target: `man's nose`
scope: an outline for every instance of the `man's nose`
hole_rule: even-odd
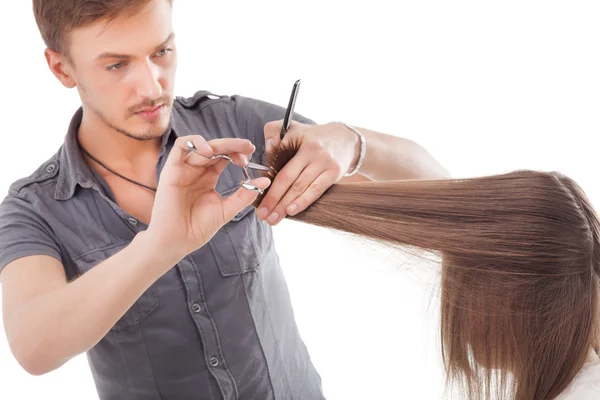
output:
[[[137,87],[138,95],[143,98],[157,99],[161,96],[163,91],[160,82],[160,68],[150,62],[145,62],[138,72],[138,78]]]

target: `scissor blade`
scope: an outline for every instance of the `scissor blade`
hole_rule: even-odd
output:
[[[250,161],[246,167],[247,168],[258,170],[267,171],[271,171],[272,169],[272,168],[258,164],[251,162]]]

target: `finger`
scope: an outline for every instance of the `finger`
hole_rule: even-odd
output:
[[[208,143],[212,148],[215,154],[223,154],[229,156],[235,164],[241,167],[245,167],[248,163],[250,157],[256,149],[252,142],[246,139],[228,138],[223,139],[217,139],[209,141]]]
[[[177,138],[172,149],[169,154],[166,163],[170,165],[181,165],[187,162],[197,166],[201,166],[213,163],[213,161],[207,158],[213,155],[213,150],[202,136],[198,135],[191,135]],[[192,141],[198,152],[207,157],[196,156],[198,157],[188,157],[190,150],[188,146],[186,145],[187,141]]]
[[[246,207],[252,204],[257,198],[259,193],[242,187],[240,187],[235,193],[223,200],[224,214],[224,218],[226,222],[230,221],[231,219]],[[269,179],[265,177],[261,177],[250,181],[250,183],[263,190],[267,188],[271,183]]]
[[[229,156],[233,161],[235,164],[241,167],[246,167],[248,164],[248,158],[249,157],[244,154],[238,153],[232,153],[234,154],[229,154]]]
[[[328,170],[317,177],[305,191],[299,197],[292,201],[290,205],[286,209],[286,214],[293,216],[305,210],[322,196],[332,185],[336,183],[337,176],[335,172]]]
[[[281,132],[283,125],[283,120],[278,120],[276,121],[272,121],[268,123],[264,126],[265,144],[266,149],[267,153],[271,153],[274,149],[278,148],[282,141],[281,138]],[[300,131],[304,124],[302,124],[296,121],[290,121],[290,126],[285,136],[284,141],[291,135]]]
[[[245,139],[233,138],[224,138],[220,139],[209,140],[208,144],[213,150],[215,154],[225,154],[230,155],[234,153],[238,153],[247,155],[251,155],[255,151],[255,147],[250,140]]]
[[[267,123],[264,127],[265,145],[267,153],[271,153],[274,149],[278,147],[280,143],[280,135],[283,124],[283,120],[278,120],[276,121],[272,121]]]
[[[310,159],[309,153],[301,148],[297,154],[292,158],[276,176],[269,190],[264,197],[258,209],[257,216],[264,221],[269,216],[288,190],[297,179],[309,163]]]
[[[212,151],[201,151],[198,149],[199,156],[195,151],[190,152],[188,155],[187,163],[195,166],[201,166],[213,163],[217,161],[208,162],[205,158],[217,154],[223,154],[228,156],[232,159],[234,163],[242,167],[246,166],[248,163],[248,157],[254,152],[255,147],[249,140],[241,139],[228,138],[226,139],[217,139],[206,142]]]
[[[222,162],[220,161],[225,161],[225,166],[227,166],[227,163],[232,162],[240,167],[244,167],[248,165],[248,159],[246,155],[238,153],[234,153],[225,156],[227,157],[214,157],[213,163],[220,162],[214,165],[222,166]],[[195,165],[198,163],[190,163],[189,164]],[[192,157],[194,156],[189,156]]]
[[[217,162],[209,167],[214,171],[215,171],[217,175],[220,175],[230,163],[228,159],[219,158],[214,160]]]
[[[288,206],[305,193],[305,192],[313,183],[326,169],[319,163],[312,163],[307,166],[292,185],[272,211],[267,219],[267,222],[272,225],[276,224],[287,216]]]

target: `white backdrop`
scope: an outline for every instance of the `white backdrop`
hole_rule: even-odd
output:
[[[600,206],[596,140],[600,130],[600,23],[600,7],[597,1],[499,1],[361,2],[351,6],[348,1],[175,1],[174,17],[179,51],[178,95],[190,95],[201,88],[222,94],[243,94],[285,106],[294,80],[303,79],[296,110],[318,122],[343,119],[351,124],[414,139],[428,149],[456,176],[475,176],[525,168],[558,170],[572,176],[585,190],[595,205]],[[395,258],[328,231],[284,220],[275,230],[277,245],[293,299],[298,324],[324,382],[328,399],[440,399],[443,387],[438,341],[437,300],[431,295],[432,281],[419,274],[420,262],[398,263]],[[65,90],[48,70],[29,1],[13,1],[2,5],[0,33],[4,40],[1,68],[2,84],[2,118],[0,195],[4,196],[11,182],[33,171],[60,147],[69,121],[79,102],[76,91]],[[0,337],[0,399],[97,399],[85,356],[79,356],[56,371],[40,377],[29,376],[15,363],[3,333]]]

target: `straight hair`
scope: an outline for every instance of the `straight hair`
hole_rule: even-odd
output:
[[[475,178],[365,182],[333,185],[315,202],[305,210],[289,219],[353,234],[396,247],[431,252],[438,255],[441,262],[441,344],[447,387],[458,387],[463,397],[470,399],[550,400],[562,393],[583,366],[591,348],[599,353],[600,229],[598,216],[581,188],[570,178],[557,172],[519,170],[508,173]],[[275,170],[263,175],[273,179],[299,149],[301,141],[293,137],[268,155],[265,163]],[[253,203],[258,206],[267,191]]]

